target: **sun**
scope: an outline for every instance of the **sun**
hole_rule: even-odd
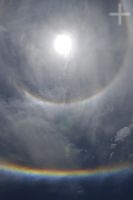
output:
[[[58,34],[54,39],[54,49],[57,54],[65,58],[71,57],[69,56],[72,54],[73,46],[73,41],[71,36],[67,34]]]

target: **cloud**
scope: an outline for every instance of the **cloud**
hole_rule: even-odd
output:
[[[110,157],[111,161],[117,162],[116,161],[116,160],[120,160],[122,162],[130,162],[128,161],[132,162],[133,160],[132,142],[133,136],[133,121],[132,119],[128,126],[122,128],[116,132],[114,139],[114,143],[112,145],[111,143],[110,150],[111,150],[110,153]]]
[[[0,25],[0,32],[5,32],[6,30],[6,28],[4,26]]]
[[[131,131],[129,127],[125,127],[121,129],[116,133],[115,140],[115,142],[117,142],[125,140],[125,138],[127,138],[131,133]]]
[[[8,104],[0,102],[0,145],[0,156],[2,160],[23,164],[31,165],[35,167],[54,168],[67,168],[67,167],[71,168],[76,166],[76,151],[75,147],[69,144],[69,142],[57,128],[55,121],[54,115],[57,115],[53,112],[50,113],[38,106],[29,104],[25,102],[13,101],[12,103]]]
[[[124,127],[117,131],[117,133],[116,133],[114,141],[117,142],[122,142],[123,141],[130,136],[133,132],[133,118],[131,118],[131,121],[128,126]]]
[[[6,1],[2,1],[6,9],[2,17],[4,26],[0,25],[0,118],[0,157],[5,160],[22,164],[32,165],[38,167],[59,168],[68,167],[76,167],[80,163],[87,163],[86,166],[90,166],[94,159],[94,165],[103,164],[110,147],[110,135],[115,133],[118,122],[116,119],[118,110],[115,111],[115,103],[109,103],[110,100],[102,98],[100,104],[98,98],[93,99],[93,104],[87,104],[85,108],[80,104],[75,106],[75,111],[67,109],[67,105],[65,112],[60,108],[56,110],[47,108],[47,106],[36,104],[36,101],[29,100],[21,93],[22,89],[42,98],[53,101],[67,101],[87,98],[98,92],[113,81],[115,76],[121,68],[126,50],[127,44],[127,31],[123,28],[122,35],[118,26],[114,26],[116,31],[110,32],[114,24],[109,24],[107,18],[108,13],[103,13],[103,8],[86,2],[87,6],[79,0],[76,4],[71,4],[71,0],[67,4],[63,0],[60,6],[60,1],[39,1],[31,0],[27,1],[17,0],[6,6]],[[63,69],[64,62],[56,58],[50,46],[54,36],[64,25],[62,29],[67,28],[79,39],[77,57],[68,63],[69,67],[67,72]],[[117,132],[113,143],[122,141],[128,137],[132,128],[132,124],[130,127],[125,127]],[[118,97],[114,95],[118,100],[120,106],[120,91],[123,96],[123,86],[121,90],[117,91]],[[78,156],[78,152],[83,152],[79,162],[77,160]],[[97,13],[92,23],[93,12]],[[107,100],[107,106],[103,103]],[[112,99],[112,92],[109,93]],[[63,117],[59,117],[61,112]],[[115,144],[111,148],[115,148]],[[102,27],[97,25],[102,24]],[[123,81],[124,84],[128,81]]]

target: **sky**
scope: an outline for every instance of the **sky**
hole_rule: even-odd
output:
[[[131,0],[124,1],[108,0],[82,0],[26,0],[0,0],[0,172],[1,176],[0,185],[0,193],[2,200],[11,199],[45,199],[43,198],[51,199],[99,199],[132,199],[133,196],[132,191],[133,138],[133,78],[132,55],[133,51],[132,30],[132,12],[133,4]],[[74,170],[96,170],[93,177],[86,176],[79,178],[72,177],[67,178],[63,177],[54,178],[32,176],[29,170],[29,175],[25,177],[25,173],[15,173],[15,166],[22,170],[20,167],[28,167],[35,170],[40,169],[65,171]],[[55,38],[60,34],[67,34],[71,36],[74,45],[72,53],[68,58],[58,55],[54,48],[54,44]],[[127,12],[131,15],[127,17],[122,16],[122,24],[118,25],[118,16],[109,16],[113,12],[118,12],[118,5],[120,2],[122,6],[122,12]],[[119,169],[118,172],[113,173],[114,166]],[[98,173],[98,168],[103,169]],[[124,172],[122,166],[126,166]]]

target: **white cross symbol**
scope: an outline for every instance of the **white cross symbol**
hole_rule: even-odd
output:
[[[122,25],[122,16],[130,16],[130,13],[122,13],[122,7],[121,2],[118,6],[118,13],[111,13],[108,15],[113,16],[118,16],[118,25]]]

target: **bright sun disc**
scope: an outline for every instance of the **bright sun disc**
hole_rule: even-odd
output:
[[[54,48],[57,54],[62,55],[60,56],[66,57],[70,56],[70,55],[72,51],[72,39],[69,35],[65,34],[61,34],[57,35],[54,41]]]

